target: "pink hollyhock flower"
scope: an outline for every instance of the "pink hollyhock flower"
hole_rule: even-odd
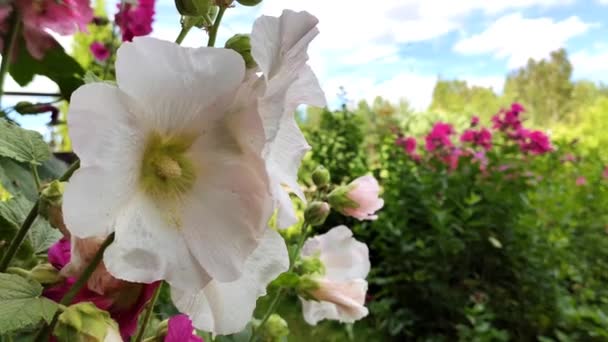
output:
[[[437,149],[448,147],[452,147],[453,145],[450,137],[454,132],[452,125],[441,122],[437,122],[433,127],[430,133],[425,137],[426,143],[426,149],[431,152]]]
[[[409,155],[412,159],[417,160],[421,159],[420,158],[420,157],[416,152],[417,143],[416,139],[412,137],[408,137],[406,138],[401,136],[397,139],[396,144],[404,149],[404,152]]]
[[[470,122],[471,127],[475,127],[478,126],[479,122],[480,122],[480,118],[477,116],[473,116],[471,119],[471,124]]]
[[[171,317],[168,322],[168,327],[167,334],[164,339],[164,342],[204,342],[203,339],[195,334],[195,330],[190,319],[187,315],[180,314],[175,316]]]
[[[129,3],[118,4],[118,12],[115,16],[115,20],[121,29],[123,41],[132,41],[134,37],[147,35],[152,32],[152,24],[154,19],[155,9],[154,10],[155,0],[138,0],[136,5]]]
[[[575,155],[571,153],[567,153],[562,159],[562,162],[569,162],[573,163],[577,160]]]
[[[343,214],[349,216],[354,217],[360,220],[376,220],[378,216],[374,214],[383,207],[384,203],[383,199],[379,198],[380,187],[376,179],[370,175],[366,175],[356,179],[348,185],[340,187],[331,192],[328,197],[329,202],[332,207]]]
[[[583,186],[587,184],[587,181],[585,177],[583,176],[579,176],[576,180],[576,185],[579,186]]]
[[[86,25],[92,21],[93,17],[93,11],[88,0],[64,0],[60,1],[52,0],[17,0],[15,4],[21,15],[23,24],[23,33],[26,43],[27,49],[34,58],[41,59],[46,51],[57,44],[55,40],[46,30],[51,30],[61,35],[68,35],[72,34],[78,30],[86,31]]]
[[[603,178],[608,179],[608,164],[607,167],[606,165],[602,174]]]
[[[102,62],[106,60],[110,57],[110,51],[103,43],[96,41],[97,42],[93,42],[90,46],[90,50],[96,60]]]
[[[479,169],[482,171],[486,171],[489,162],[487,157],[484,151],[478,151],[480,152],[476,152],[473,156],[473,162],[475,162],[479,163]]]
[[[114,279],[113,286],[107,288],[104,293],[100,293],[94,289],[89,285],[83,288],[77,295],[72,303],[91,302],[101,309],[109,312],[112,317],[119,325],[122,337],[126,340],[136,331],[138,317],[145,305],[152,296],[155,290],[161,284],[158,282],[151,284],[136,284]],[[63,238],[52,246],[48,252],[48,260],[54,267],[63,272],[64,268],[72,261],[71,245],[69,239]],[[76,277],[68,277],[63,283],[47,288],[43,292],[44,296],[53,300],[58,301],[66,294],[76,281]],[[105,267],[96,271],[98,278],[105,271]],[[91,243],[87,243],[86,247],[90,247]],[[96,277],[95,273],[92,278]]]
[[[518,103],[514,103],[509,110],[501,110],[499,113],[492,117],[492,121],[494,124],[492,128],[502,130],[500,131],[516,130],[521,129],[522,125],[520,117],[520,114],[525,111],[524,107]]]
[[[539,155],[544,154],[553,150],[549,137],[541,131],[533,131],[521,130],[520,147],[523,152],[528,152],[535,155]]]
[[[443,160],[448,166],[451,171],[453,171],[457,169],[459,164],[460,157],[464,155],[465,154],[461,149],[457,148],[451,150],[450,153],[442,158]]]
[[[492,134],[487,128],[482,128],[478,130],[470,130],[472,129],[467,130],[461,135],[460,140],[463,142],[467,142],[471,143],[476,146],[480,146],[486,150],[490,150],[492,146]]]

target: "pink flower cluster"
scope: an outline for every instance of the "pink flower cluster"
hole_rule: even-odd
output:
[[[489,162],[486,153],[492,149],[494,136],[499,133],[503,136],[506,142],[514,143],[521,152],[534,155],[539,155],[547,153],[553,150],[550,139],[544,132],[536,130],[529,130],[523,127],[522,120],[520,116],[525,110],[521,104],[513,103],[508,110],[502,110],[492,117],[492,130],[485,127],[479,127],[480,119],[476,116],[472,117],[469,128],[460,135],[460,142],[469,145],[455,146],[451,137],[456,133],[452,125],[442,122],[436,123],[425,137],[425,148],[432,158],[438,158],[452,170],[457,169],[461,158],[468,157],[474,163],[478,163],[481,170],[486,171]],[[416,161],[421,161],[421,156],[416,152],[417,142],[414,137],[406,137],[400,134],[395,143],[402,148],[409,157]]]
[[[122,41],[132,41],[134,37],[147,35],[152,32],[152,23],[154,19],[155,9],[155,0],[138,0],[138,4],[134,5],[126,2],[118,5],[118,12],[115,16],[115,20],[119,27],[122,33]]]
[[[50,30],[62,35],[68,35],[72,34],[78,30],[85,31],[86,25],[92,21],[93,17],[93,11],[89,4],[89,0],[64,0],[60,1],[52,0],[17,0],[14,4],[21,17],[22,23],[22,30],[27,49],[32,56],[37,59],[42,59],[47,50],[58,44],[48,32]],[[13,8],[7,5],[0,8],[0,34],[5,35],[8,30],[8,21]]]

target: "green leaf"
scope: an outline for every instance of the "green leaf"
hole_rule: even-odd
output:
[[[27,163],[19,163],[11,159],[4,157],[0,157],[0,182],[5,189],[10,193],[14,195],[21,194],[31,201],[37,200],[38,196],[38,190],[31,174],[30,168]],[[39,175],[43,183],[52,181],[60,177],[65,171],[67,167],[63,162],[55,158],[51,158],[38,167]]]
[[[44,161],[50,158],[51,154],[49,147],[44,141],[40,133],[33,131],[24,129],[3,119],[0,119],[0,156],[4,156],[22,162],[27,162],[39,165]]]
[[[34,281],[28,280],[16,275],[0,273],[0,334],[4,334],[39,323],[42,320],[50,322],[57,309],[58,305],[49,299],[40,297],[42,293],[42,286]]]
[[[25,45],[24,39],[20,39],[18,43],[17,55],[14,63],[10,63],[9,70],[10,74],[20,86],[24,86],[31,82],[35,75],[39,75],[46,76],[57,84],[64,99],[69,100],[73,91],[83,84],[84,69],[74,58],[67,54],[63,48],[57,43],[55,47],[47,50],[43,58],[38,60],[31,56]]]
[[[42,217],[38,216],[34,222],[28,233],[28,240],[36,254],[45,252],[50,246],[61,238],[62,234],[57,230],[51,227],[48,221]],[[0,202],[0,216],[13,225],[18,229],[25,219],[31,209],[35,204],[19,194],[18,195],[5,202]]]

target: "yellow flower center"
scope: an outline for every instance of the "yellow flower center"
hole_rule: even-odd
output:
[[[196,173],[195,166],[189,158],[187,154],[196,137],[188,136],[164,136],[158,133],[152,133],[147,141],[142,160],[141,168],[140,185],[146,193],[156,199],[163,200],[172,200],[177,199],[190,190],[193,186],[196,179]]]

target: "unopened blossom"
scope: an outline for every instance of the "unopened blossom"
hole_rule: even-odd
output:
[[[152,31],[152,24],[154,19],[155,9],[155,0],[136,0],[136,2],[122,1],[117,5],[118,11],[115,16],[115,20],[121,31],[123,41],[132,41],[134,37],[149,35]]]
[[[90,50],[96,60],[102,62],[106,60],[110,57],[110,51],[106,45],[100,42],[95,41],[97,42],[93,42],[90,46]]]
[[[25,39],[26,46],[31,55],[37,59],[42,59],[46,51],[51,48],[58,45],[54,38],[48,32],[48,30],[53,31],[61,35],[70,35],[79,30],[86,31],[86,25],[92,21],[93,17],[93,11],[88,0],[65,0],[61,1],[51,0],[16,0],[15,4],[21,16],[23,25],[22,31]]]
[[[461,142],[467,142],[472,144],[472,145],[481,147],[486,150],[490,150],[492,146],[492,134],[487,128],[482,128],[478,130],[468,129],[464,131],[460,138]]]
[[[473,116],[471,119],[470,125],[471,127],[475,127],[478,126],[479,122],[480,122],[480,118],[477,116]]]
[[[190,319],[187,315],[180,314],[175,316],[171,317],[168,321],[167,333],[164,339],[164,342],[203,342],[203,339],[195,334],[195,330]]]
[[[608,179],[608,165],[606,166],[605,166],[603,171],[602,174],[603,178]]]
[[[268,229],[260,245],[247,260],[241,278],[231,282],[223,282],[216,280],[211,281],[203,290],[196,292],[173,290],[172,295],[173,302],[180,311],[189,314],[196,328],[221,335],[232,334],[243,330],[251,319],[259,297],[266,295],[266,286],[289,268],[289,260],[285,243],[281,236],[275,231]]]
[[[332,208],[348,216],[354,217],[360,220],[377,220],[376,212],[383,207],[384,201],[379,197],[380,187],[377,180],[372,175],[366,175],[356,179],[346,186],[338,187],[329,194],[328,199]]]
[[[139,315],[160,283],[148,284],[135,284],[121,281],[110,276],[101,264],[92,275],[87,285],[76,296],[72,303],[91,302],[101,309],[108,311],[113,319],[118,323],[121,334],[125,340],[135,332]],[[77,246],[71,245],[69,239],[65,238],[51,246],[48,252],[48,258],[50,263],[67,277],[63,283],[46,288],[42,295],[59,302],[76,281],[78,275],[86,266],[99,247],[99,243],[93,240],[83,241]],[[74,249],[74,255],[70,250]]]
[[[431,152],[439,149],[448,148],[453,146],[451,139],[451,136],[454,132],[452,125],[441,122],[437,122],[433,127],[431,131],[425,138],[427,151]]]
[[[302,249],[302,258],[318,257],[324,266],[324,272],[315,279],[317,286],[307,292],[317,300],[307,300],[301,297],[304,318],[307,323],[314,325],[324,319],[336,320],[347,323],[351,323],[368,315],[368,309],[364,306],[367,289],[366,278],[370,269],[369,253],[366,245],[353,238],[352,233],[346,226],[338,226],[324,234],[308,239]]]
[[[577,176],[576,182],[575,182],[577,186],[583,186],[587,184],[587,181],[585,177],[583,176],[579,176],[578,178]]]

